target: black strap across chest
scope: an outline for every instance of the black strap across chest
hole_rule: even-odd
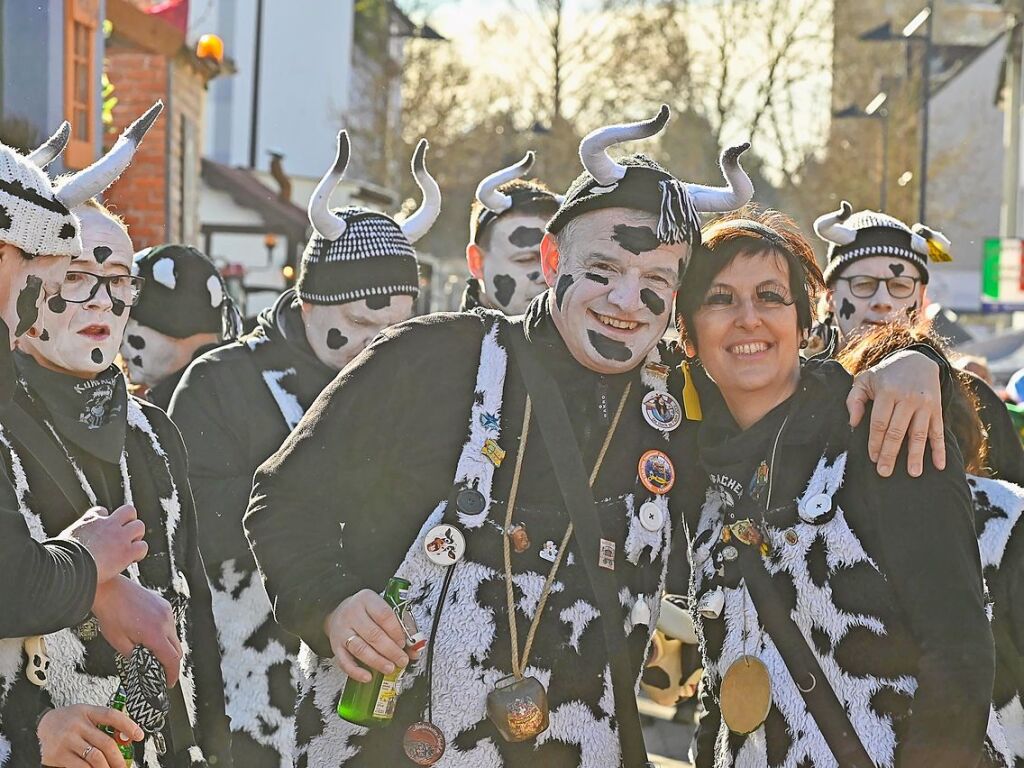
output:
[[[598,566],[599,541],[605,537],[580,453],[561,393],[550,375],[537,360],[521,329],[514,327],[509,335],[515,352],[515,358],[537,415],[537,421],[562,496],[574,528],[573,534],[581,553],[588,553],[581,558],[598,604],[608,654],[624,768],[643,768],[649,764],[635,696],[636,671],[631,664],[626,639],[623,633],[617,582],[613,572]]]

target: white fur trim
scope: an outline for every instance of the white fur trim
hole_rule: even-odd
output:
[[[305,412],[297,397],[283,388],[281,382],[285,377],[296,374],[296,368],[289,368],[284,370],[266,370],[262,372],[263,379],[280,411],[289,430],[293,430],[301,420]]]

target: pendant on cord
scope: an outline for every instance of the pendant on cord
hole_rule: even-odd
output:
[[[403,748],[406,755],[415,765],[426,766],[431,766],[440,760],[445,753],[446,743],[443,733],[437,726],[430,722],[417,722],[407,727],[403,740]]]
[[[732,732],[743,735],[751,733],[759,728],[768,717],[772,700],[770,675],[765,665],[756,656],[745,654],[731,664],[723,677],[720,688],[720,709],[723,720]]]
[[[513,674],[499,680],[495,688],[487,695],[487,715],[504,739],[509,742],[520,742],[533,739],[549,728],[549,711],[546,691],[541,683],[534,677],[525,677],[517,680]]]

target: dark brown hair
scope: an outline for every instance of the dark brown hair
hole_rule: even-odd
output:
[[[789,287],[797,309],[798,327],[803,333],[810,329],[813,319],[812,307],[824,288],[823,278],[810,244],[791,218],[775,210],[759,210],[749,207],[712,222],[702,230],[702,243],[694,248],[676,302],[677,320],[684,337],[695,338],[693,330],[693,316],[702,305],[707,291],[718,274],[740,256],[774,254],[788,263]]]
[[[516,204],[507,212],[515,215],[536,215],[549,219],[558,209],[559,205],[554,196],[554,192],[544,183],[537,179],[516,179],[497,188],[499,192],[513,196],[517,193],[536,193],[540,196],[536,199],[522,201]],[[470,243],[478,243],[478,232],[481,216],[484,211],[484,205],[474,197],[470,212]],[[489,240],[490,226],[484,229],[483,238],[485,242],[479,244],[485,248],[490,248]],[[548,194],[552,197],[543,197]]]
[[[923,322],[912,326],[893,323],[877,327],[867,333],[857,335],[837,357],[838,361],[851,373],[855,374],[864,371],[894,353],[920,343],[927,344],[939,353],[948,357],[948,351],[943,341],[931,331],[930,323]],[[987,466],[988,452],[988,437],[985,427],[978,414],[979,403],[969,385],[971,375],[951,366],[953,386],[951,399],[944,411],[946,423],[955,436],[963,456],[966,470],[971,473],[986,476],[991,475]]]

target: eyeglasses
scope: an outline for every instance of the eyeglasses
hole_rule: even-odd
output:
[[[921,279],[908,276],[898,276],[883,278],[865,275],[857,275],[837,278],[848,282],[852,295],[858,298],[871,298],[876,294],[880,283],[885,282],[888,293],[893,298],[902,299],[911,297]]]
[[[93,299],[97,294],[100,287],[104,285],[111,300],[130,306],[136,305],[140,297],[145,281],[142,277],[121,274],[103,276],[81,271],[67,271],[59,294],[63,300],[72,303],[85,303]]]

